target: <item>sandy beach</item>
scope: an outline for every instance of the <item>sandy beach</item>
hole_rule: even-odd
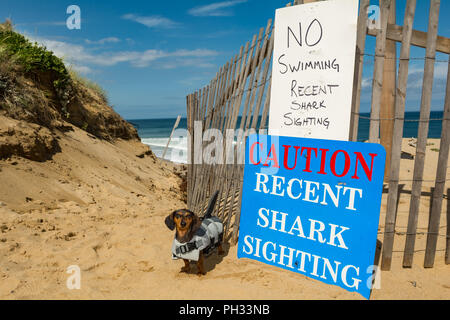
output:
[[[225,243],[223,257],[214,254],[205,260],[206,275],[198,276],[194,266],[189,274],[179,272],[184,262],[172,260],[171,250],[174,233],[166,227],[164,220],[173,210],[187,208],[187,166],[158,159],[148,145],[143,144],[136,128],[111,107],[106,92],[97,84],[67,68],[63,61],[45,48],[33,44],[22,35],[14,31],[11,21],[7,20],[0,28],[0,299],[167,299],[172,300],[195,299],[364,299],[361,295],[349,292],[337,286],[331,286],[300,274],[247,259],[237,259],[237,246]],[[450,206],[448,199],[450,183],[445,188],[434,268],[423,269],[432,188],[434,184],[440,145],[440,139],[428,139],[413,268],[402,269],[402,260],[407,227],[415,152],[415,139],[404,138],[402,142],[402,157],[400,167],[400,190],[392,266],[391,271],[381,272],[380,286],[372,292],[371,299],[450,299],[450,266],[444,263]],[[378,240],[383,242],[388,185],[384,183]],[[80,270],[80,289],[69,288],[67,282],[74,267]],[[186,58],[187,50],[176,50],[171,55]],[[205,114],[225,114],[221,108]],[[149,92],[145,99],[154,102]],[[133,62],[141,66],[147,60]],[[161,135],[154,138],[161,144]],[[450,182],[450,170],[445,178]],[[187,108],[194,114],[191,103]],[[194,49],[194,54],[205,53]],[[134,92],[127,92],[127,99]],[[262,93],[258,99],[262,103]]]
[[[62,151],[54,155],[53,159],[45,162],[37,162],[15,157],[0,162],[0,213],[1,219],[0,250],[0,299],[184,299],[188,296],[192,299],[363,299],[359,295],[335,286],[330,286],[305,276],[246,259],[237,259],[236,246],[225,245],[226,253],[222,258],[214,254],[206,260],[207,275],[200,277],[194,273],[188,274],[179,272],[183,262],[171,260],[170,250],[174,234],[165,227],[164,219],[172,210],[185,207],[185,190],[181,187],[184,168],[156,159],[147,147],[137,141],[119,141],[112,143],[100,140],[74,126],[73,131],[58,136]],[[381,288],[373,291],[371,299],[450,299],[450,277],[449,266],[444,264],[445,236],[439,237],[435,268],[423,269],[423,260],[426,236],[418,234],[413,268],[403,270],[401,263],[409,203],[410,182],[405,182],[399,205],[392,271],[381,273]],[[439,140],[430,140],[427,154],[425,180],[433,180],[438,152],[430,150],[439,148]],[[77,264],[81,270],[81,290],[70,290],[66,287],[67,267]],[[427,193],[433,183],[425,183],[418,228],[419,232],[426,231],[429,200]],[[402,179],[411,179],[413,160],[402,159]],[[447,199],[444,200],[440,234],[446,233]],[[415,155],[410,139],[404,139],[403,151]],[[380,221],[380,232],[384,223],[385,193]],[[378,239],[384,240],[381,232]]]

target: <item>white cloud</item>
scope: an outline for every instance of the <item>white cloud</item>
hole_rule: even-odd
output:
[[[213,56],[217,55],[217,52],[213,50],[204,49],[200,49],[190,50],[181,49],[176,51],[172,54],[175,56],[182,57],[192,56],[199,57],[204,57]]]
[[[182,84],[183,85],[193,86],[195,84],[199,83],[203,83],[208,80],[208,78],[195,76],[193,77],[187,78],[179,80],[178,83]]]
[[[88,44],[100,44],[100,45],[108,43],[117,43],[121,41],[119,38],[113,37],[106,37],[108,38],[99,39],[101,40],[94,41],[87,39],[84,41]]]
[[[216,66],[214,64],[203,60],[204,59],[194,58],[188,59],[184,58],[182,59],[174,58],[176,59],[171,59],[165,63],[160,64],[159,67],[165,69],[174,69],[178,67],[182,67],[193,66],[200,68],[212,68]]]
[[[423,82],[424,71],[424,67],[413,66],[415,67],[409,68],[408,76],[408,88],[414,89],[418,89],[422,88]],[[446,63],[436,62],[434,70],[434,85],[440,85],[446,81],[448,70],[448,64]]]
[[[188,12],[189,14],[195,16],[232,16],[233,12],[229,10],[223,10],[229,8],[230,8],[236,5],[247,2],[247,0],[229,0],[231,1],[226,1],[214,3],[208,5],[191,8]]]
[[[418,89],[422,88],[424,71],[424,66],[413,65],[408,68],[408,83],[407,85],[408,89]],[[436,62],[434,72],[434,81],[435,85],[438,84],[442,84],[447,79],[448,69],[448,63],[444,62]],[[363,89],[372,89],[372,78],[368,77],[369,78],[363,78],[361,85]]]
[[[139,68],[148,67],[157,61],[159,63],[152,65],[161,68],[172,68],[195,65],[202,68],[213,67],[214,65],[209,62],[209,59],[218,55],[217,51],[205,49],[196,49],[192,50],[180,49],[174,51],[170,51],[150,49],[145,51],[125,51],[105,52],[95,53],[81,45],[72,44],[67,42],[52,40],[41,38],[29,37],[34,42],[38,42],[46,47],[59,57],[76,69],[86,73],[93,71],[89,66],[113,66],[122,63],[128,63],[133,66]]]
[[[424,71],[424,63],[411,63],[408,72],[408,76],[406,96],[406,110],[418,110],[420,106],[422,91]],[[448,68],[448,62],[437,62],[435,64],[432,95],[432,110],[442,110],[446,91],[446,83]],[[361,103],[368,103],[371,101],[372,87],[372,75],[364,77],[362,81],[362,86]]]
[[[123,19],[130,20],[144,25],[150,28],[173,28],[179,26],[179,23],[176,22],[167,18],[160,16],[141,16],[133,14],[127,14],[122,16]]]

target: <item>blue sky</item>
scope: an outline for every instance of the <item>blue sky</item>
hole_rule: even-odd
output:
[[[186,95],[207,84],[216,73],[218,68],[238,52],[240,47],[273,17],[276,9],[284,6],[288,1],[272,0],[236,0],[216,1],[194,0],[150,1],[119,0],[99,1],[75,0],[71,1],[51,0],[42,1],[20,0],[1,0],[0,5],[0,19],[11,18],[17,30],[44,44],[85,76],[99,83],[108,93],[110,104],[126,119],[175,117],[179,114],[186,115],[185,99]],[[411,62],[407,106],[408,110],[418,110],[420,103],[420,92],[423,62],[419,60]],[[447,70],[447,62],[437,62],[432,109],[442,110]],[[372,60],[369,56],[366,61],[363,86],[362,111],[368,111],[370,104],[370,80],[372,76]],[[81,30],[68,30],[65,21],[69,16],[66,12],[67,6],[77,4],[81,9]],[[450,37],[450,1],[441,1],[441,10],[439,32],[441,36]],[[418,30],[427,31],[428,1],[419,0],[414,28]],[[405,0],[397,0],[397,23],[402,24]],[[414,57],[424,57],[425,49],[414,49],[410,55]],[[375,40],[368,37],[367,52],[373,52]],[[448,61],[448,55],[438,54],[437,60]]]

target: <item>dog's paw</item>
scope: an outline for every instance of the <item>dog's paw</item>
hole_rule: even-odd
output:
[[[198,278],[199,277],[206,275],[206,272],[198,271],[197,274]]]
[[[182,267],[180,271],[180,273],[188,273],[190,270],[190,268],[188,267]]]

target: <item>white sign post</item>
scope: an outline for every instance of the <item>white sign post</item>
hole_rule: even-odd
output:
[[[358,5],[358,0],[330,0],[283,8],[276,10],[274,36],[274,46],[269,123],[269,134],[287,136],[339,140],[349,140],[349,134],[356,42]]]

